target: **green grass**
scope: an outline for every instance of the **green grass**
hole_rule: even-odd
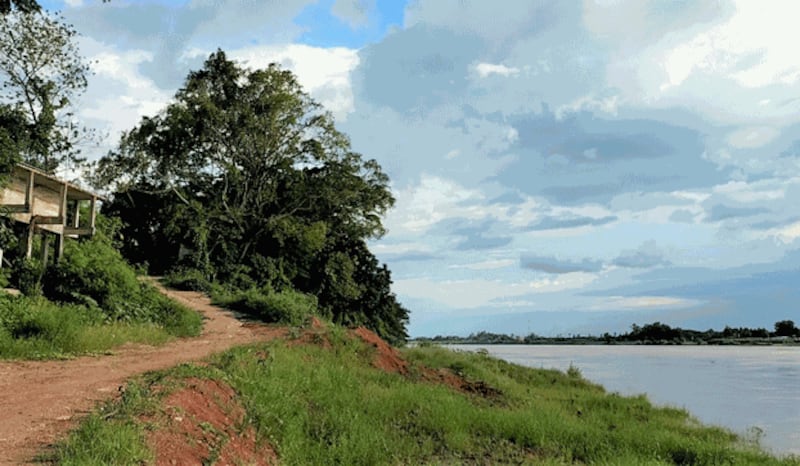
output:
[[[52,453],[41,456],[40,460],[65,465],[118,465],[122,466],[147,464],[152,461],[153,455],[146,446],[144,425],[135,421],[137,414],[152,411],[154,398],[145,387],[134,382],[128,385],[119,400],[105,404],[96,412],[89,415],[71,435],[68,440],[57,445]]]
[[[160,295],[147,297],[154,303],[156,319],[112,319],[101,309],[84,305],[55,303],[41,297],[16,297],[0,294],[0,358],[27,359],[53,359],[83,354],[104,352],[125,343],[161,344],[175,337],[195,335],[201,330],[202,323],[200,315]]]
[[[585,381],[576,370],[568,374],[557,371],[525,368],[480,354],[455,353],[435,347],[404,350],[413,367],[409,377],[386,373],[371,367],[371,349],[347,337],[343,330],[334,327],[328,336],[333,348],[303,345],[287,346],[281,340],[261,345],[236,348],[213,357],[209,366],[184,366],[168,371],[150,375],[133,385],[135,396],[127,396],[117,405],[92,416],[58,449],[56,459],[67,464],[98,464],[124,450],[133,453],[113,457],[113,464],[132,464],[147,457],[138,415],[154,408],[141,402],[156,399],[142,387],[177,382],[188,376],[221,379],[235,388],[260,439],[274,446],[283,464],[510,464],[695,465],[799,465],[798,458],[773,458],[722,428],[701,426],[683,410],[653,407],[645,397],[627,397],[606,393],[602,387]],[[473,381],[483,381],[500,392],[488,399],[424,380],[422,367],[447,368]],[[97,416],[103,415],[108,421],[98,426]]]
[[[213,286],[211,292],[212,302],[217,305],[247,314],[269,323],[277,323],[295,326],[301,325],[311,316],[318,315],[317,302],[315,296],[289,289],[276,292],[267,288],[252,288],[245,290],[227,290],[219,286]]]

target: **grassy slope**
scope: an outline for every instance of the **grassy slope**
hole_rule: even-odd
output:
[[[144,441],[145,431],[159,427],[138,420],[157,409],[164,386],[174,386],[187,377],[205,377],[225,381],[236,390],[260,439],[272,444],[284,464],[615,464],[645,465],[650,464],[800,464],[797,459],[778,460],[741,443],[733,434],[719,428],[699,426],[684,410],[654,407],[643,397],[629,398],[607,393],[600,387],[583,380],[579,374],[524,368],[482,355],[453,353],[439,348],[423,348],[404,351],[412,369],[407,376],[380,371],[371,365],[374,350],[334,327],[324,339],[333,345],[288,345],[283,341],[233,349],[213,358],[209,366],[184,365],[170,371],[150,374],[132,383],[121,401],[110,404],[88,418],[56,451],[57,460],[66,464],[140,464],[153,459]],[[472,381],[483,380],[502,394],[489,397],[459,392],[448,386],[425,381],[423,365],[432,368],[446,367]]]

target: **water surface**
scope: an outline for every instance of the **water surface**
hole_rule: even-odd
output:
[[[585,378],[601,384],[609,391],[629,395],[645,393],[656,404],[683,407],[704,423],[721,425],[741,434],[752,437],[753,432],[761,431],[761,445],[777,454],[800,453],[800,347],[686,346],[600,346],[502,345],[450,345],[451,348],[473,351],[483,347],[493,355],[508,361],[531,367],[565,370],[572,364],[580,369]]]

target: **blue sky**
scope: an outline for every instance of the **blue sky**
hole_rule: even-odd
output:
[[[479,330],[552,335],[626,330],[633,323],[661,322],[702,329],[727,325],[771,327],[777,319],[798,319],[800,261],[800,66],[794,46],[800,38],[794,19],[800,11],[795,2],[618,0],[542,1],[415,0],[406,2],[370,0],[247,0],[127,1],[52,0],[46,6],[62,11],[81,33],[81,49],[95,64],[89,89],[78,106],[78,116],[109,134],[100,154],[141,117],[159,111],[188,73],[218,47],[251,68],[277,62],[294,71],[309,92],[332,111],[356,150],[379,161],[391,177],[397,204],[385,221],[390,233],[370,246],[392,268],[396,294],[411,311],[411,335],[464,334]]]

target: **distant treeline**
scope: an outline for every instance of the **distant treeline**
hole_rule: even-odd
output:
[[[576,335],[552,337],[544,337],[532,333],[526,336],[520,336],[482,331],[465,336],[436,336],[432,338],[422,337],[414,339],[418,343],[459,344],[715,344],[719,345],[730,344],[759,344],[793,342],[800,342],[800,330],[791,319],[775,322],[773,332],[763,328],[731,327],[727,326],[721,331],[710,329],[702,331],[673,327],[660,322],[643,325],[633,324],[629,332],[618,334],[605,333],[601,336],[587,335]]]

